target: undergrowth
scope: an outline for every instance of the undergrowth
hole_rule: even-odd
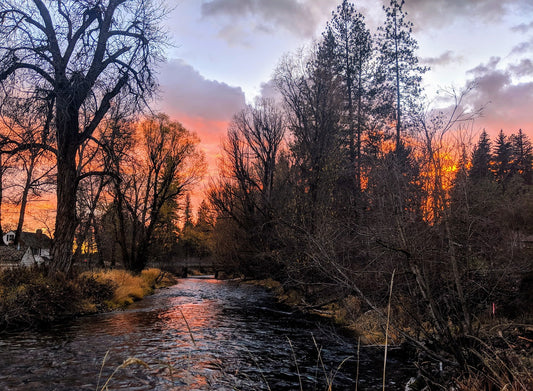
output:
[[[157,269],[147,269],[137,276],[123,270],[106,270],[94,272],[87,272],[70,277],[60,274],[49,275],[45,269],[37,267],[31,268],[22,267],[4,270],[0,272],[0,331],[21,329],[45,326],[63,319],[85,314],[106,311],[125,306],[153,292],[155,288],[174,283],[173,278]]]

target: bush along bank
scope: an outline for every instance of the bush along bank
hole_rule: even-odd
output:
[[[113,270],[90,272],[86,272],[70,277],[60,274],[49,276],[44,268],[16,268],[0,271],[0,331],[16,330],[32,328],[40,328],[70,318],[82,315],[108,311],[124,307],[145,296],[152,293],[154,289],[171,285],[176,282],[171,276],[157,269],[147,269],[137,276],[123,270]]]

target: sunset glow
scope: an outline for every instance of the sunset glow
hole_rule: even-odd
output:
[[[208,164],[205,180],[193,191],[192,202],[195,208],[200,204],[210,178],[216,177],[222,142],[233,115],[260,96],[276,96],[271,78],[283,55],[310,44],[320,36],[331,13],[338,4],[337,0],[317,1],[311,0],[276,3],[243,0],[232,2],[225,0],[184,1],[169,13],[165,22],[171,44],[166,53],[167,61],[159,68],[158,77],[161,89],[152,107],[167,114],[198,135]],[[533,29],[530,23],[533,7],[521,1],[489,2],[483,7],[480,2],[449,2],[438,0],[431,2],[406,1],[406,9],[415,26],[414,35],[418,41],[421,63],[432,69],[423,76],[428,99],[439,103],[439,88],[461,90],[467,83],[476,82],[476,87],[465,102],[471,108],[483,108],[482,114],[468,127],[472,143],[483,128],[493,138],[501,128],[509,134],[521,128],[529,136],[533,136],[533,118],[529,110],[533,105],[533,65],[530,59],[532,49]],[[55,197],[53,192],[29,202],[25,230],[53,228]],[[357,4],[371,30],[375,32],[383,16],[382,1],[363,0]],[[8,230],[16,225],[18,206],[7,200],[2,207],[3,223]],[[443,166],[444,172],[456,172],[456,165]],[[286,14],[289,10],[293,13],[289,19]]]
[[[231,116],[247,102],[251,102],[258,96],[269,96],[274,93],[270,79],[282,56],[310,43],[319,37],[339,0],[318,1],[314,0],[281,2],[210,0],[201,2],[185,1],[173,10],[166,23],[176,46],[168,52],[168,62],[162,67],[159,79],[163,91],[158,106],[199,135],[209,163],[209,173],[215,172],[215,157]],[[419,43],[421,63],[432,68],[424,77],[427,95],[430,100],[437,96],[438,89],[453,87],[460,90],[469,82],[473,81],[478,85],[466,101],[472,107],[484,107],[483,114],[472,124],[471,131],[473,140],[485,128],[491,137],[502,129],[509,134],[521,128],[528,135],[533,135],[533,118],[530,113],[533,102],[533,66],[530,59],[531,50],[533,5],[522,1],[474,1],[470,2],[437,0],[429,2],[407,0],[406,9],[415,26],[415,36]],[[382,1],[365,0],[357,3],[356,7],[364,14],[369,27],[375,31],[383,16]]]

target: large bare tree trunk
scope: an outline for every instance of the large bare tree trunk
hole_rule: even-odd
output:
[[[59,118],[64,115],[68,118],[61,118],[62,121],[57,122],[63,126],[57,128],[58,140],[57,171],[57,204],[56,221],[54,239],[51,254],[52,258],[51,271],[55,272],[59,271],[68,273],[72,265],[73,255],[73,245],[75,233],[77,226],[76,206],[77,194],[77,180],[76,153],[78,145],[76,139],[77,133],[69,131],[72,129],[78,129],[77,111],[68,117],[68,105],[63,106],[58,103],[57,116]]]
[[[70,160],[60,158],[58,162],[57,187],[57,211],[54,240],[52,250],[52,271],[59,271],[68,272],[72,265],[72,253],[75,231],[77,226],[76,207],[76,171],[74,159]]]

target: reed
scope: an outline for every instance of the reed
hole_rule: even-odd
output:
[[[288,342],[290,346],[293,357],[297,372],[300,390],[301,391],[303,391],[303,386],[300,372],[297,359],[296,360],[296,355],[291,341],[289,337],[287,337]]]
[[[397,270],[393,270],[393,272],[391,278],[390,288],[389,295],[387,313],[387,319],[385,337],[385,343],[383,371],[383,382],[382,387],[383,391],[385,391],[386,385],[386,371],[387,361],[388,343],[389,327],[390,323],[391,303],[392,294],[395,272]]]
[[[147,369],[150,369],[150,366],[144,361],[134,357],[130,357],[124,360],[122,364],[116,367],[109,377],[107,379],[105,383],[100,387],[101,378],[104,366],[106,361],[109,354],[109,350],[105,354],[100,371],[96,388],[96,391],[109,391],[109,384],[118,371],[132,365],[140,365]]]

